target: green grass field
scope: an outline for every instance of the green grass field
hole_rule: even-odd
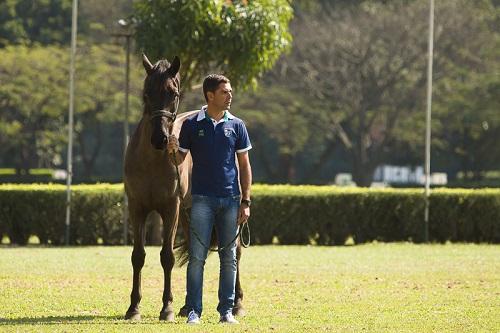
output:
[[[177,318],[175,323],[160,322],[157,318],[161,307],[162,277],[158,247],[148,247],[143,276],[142,322],[129,322],[121,320],[128,306],[131,283],[130,247],[80,247],[76,248],[0,247],[0,331],[73,332],[79,331],[188,332],[330,332],[334,331],[413,332],[500,332],[500,246],[464,244],[448,245],[370,244],[358,246],[334,247],[272,246],[252,247],[244,251],[242,262],[242,278],[247,316],[241,319],[238,327],[220,326],[215,308],[217,303],[218,259],[216,255],[209,256],[205,272],[204,311],[201,326],[191,327],[186,325],[183,318]],[[183,304],[185,285],[185,268],[176,267],[173,274],[174,302],[177,311]]]

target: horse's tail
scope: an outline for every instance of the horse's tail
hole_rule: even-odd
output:
[[[185,265],[189,260],[190,233],[189,219],[189,215],[186,209],[181,206],[181,213],[179,217],[181,226],[183,231],[184,239],[177,247],[177,261],[180,267],[181,266]],[[210,244],[210,248],[214,249],[217,245],[217,236],[215,230],[213,228]]]
[[[189,261],[189,245],[190,241],[189,230],[189,222],[188,218],[189,216],[187,211],[181,204],[180,211],[179,221],[183,230],[184,240],[177,247],[177,261],[180,267],[184,265]]]

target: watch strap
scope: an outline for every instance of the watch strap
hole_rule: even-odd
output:
[[[249,208],[251,205],[251,200],[246,199],[242,199],[241,201],[242,205],[243,203],[247,205]]]

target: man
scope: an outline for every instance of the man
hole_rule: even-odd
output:
[[[189,150],[193,159],[192,182],[192,208],[191,212],[189,261],[187,271],[187,287],[186,304],[190,310],[187,323],[198,324],[202,313],[203,272],[208,249],[205,245],[209,245],[213,226],[217,234],[219,248],[226,247],[219,251],[220,263],[219,290],[219,303],[217,309],[220,314],[220,323],[238,324],[232,313],[234,304],[237,267],[236,252],[236,244],[230,242],[236,237],[239,225],[247,222],[250,212],[250,191],[252,178],[248,152],[252,148],[244,122],[229,113],[232,99],[232,90],[229,79],[221,75],[213,74],[206,77],[203,83],[203,91],[207,104],[196,114],[183,123],[178,142],[175,136],[170,136],[167,148],[169,152],[179,151],[175,163],[181,164]],[[235,156],[237,156],[240,174],[239,179]]]

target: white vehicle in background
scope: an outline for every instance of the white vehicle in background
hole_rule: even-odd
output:
[[[379,165],[374,173],[374,182],[381,183],[385,183],[395,185],[425,185],[425,180],[424,169],[420,166],[416,167],[385,165]],[[447,184],[448,182],[446,173],[436,172],[437,173],[431,173],[430,185],[443,186]]]

